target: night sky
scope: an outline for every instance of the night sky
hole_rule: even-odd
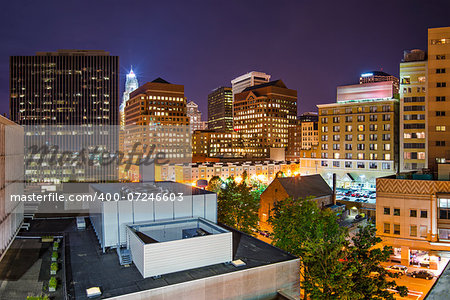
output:
[[[78,1],[15,0],[3,2],[0,14],[0,113],[9,113],[9,55],[34,55],[36,51],[54,51],[58,49],[102,49],[120,57],[122,93],[126,73],[132,64],[141,85],[160,76],[171,83],[184,84],[187,99],[198,103],[205,119],[207,112],[207,95],[214,88],[224,85],[231,86],[230,80],[249,71],[256,70],[271,74],[273,79],[282,79],[288,87],[299,91],[299,113],[316,109],[315,104],[335,102],[336,85],[356,83],[361,72],[381,69],[396,76],[404,49],[426,49],[427,27],[450,26],[450,1],[416,0],[402,1],[349,1],[345,0],[317,1],[254,1],[240,0],[216,1],[212,0],[198,1],[193,0],[171,1],[100,0]]]

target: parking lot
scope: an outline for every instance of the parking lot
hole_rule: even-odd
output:
[[[336,200],[348,201],[366,203],[370,203],[375,204],[376,202],[376,191],[374,190],[362,189],[344,189],[340,188],[336,190]]]
[[[408,289],[408,296],[404,297],[396,296],[397,299],[424,299],[424,298],[433,285],[437,278],[438,277],[434,277],[430,280],[422,278],[414,278],[409,274],[415,271],[418,271],[426,268],[408,267],[407,274],[406,274],[394,279],[397,284],[402,286],[406,286]],[[381,264],[385,267],[395,265],[395,263],[387,262]],[[426,270],[429,271],[435,273],[431,270]]]
[[[398,278],[394,279],[398,285],[402,285],[408,287],[408,296],[404,297],[396,296],[397,299],[424,299],[427,294],[443,271],[448,262],[448,259],[443,258],[443,261],[439,265],[438,270],[434,270],[424,267],[412,266],[408,266],[407,269],[406,274],[402,275]],[[424,271],[431,273],[433,275],[433,279],[420,278],[417,274],[415,279],[413,276],[413,272]],[[381,264],[382,266],[386,268],[390,266],[400,265],[394,262],[386,262]]]

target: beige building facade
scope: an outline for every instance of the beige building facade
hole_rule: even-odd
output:
[[[399,262],[408,266],[417,253],[426,253],[428,260],[423,263],[429,264],[431,268],[437,268],[439,251],[450,251],[450,208],[449,204],[450,198],[450,181],[441,181],[425,179],[413,178],[398,179],[393,176],[385,178],[377,178],[377,184],[376,219],[377,235],[381,237],[384,245],[392,246]]]
[[[428,108],[427,112],[428,116],[428,166],[436,175],[438,163],[445,163],[450,161],[450,113],[449,106],[450,96],[450,27],[444,27],[440,28],[428,28]]]

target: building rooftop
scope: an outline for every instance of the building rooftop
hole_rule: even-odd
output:
[[[449,291],[450,281],[450,262],[449,262],[446,267],[433,286],[426,296],[424,300],[444,300],[448,299],[449,295],[448,296]]]
[[[111,194],[116,193],[119,191],[124,191],[127,193],[139,192],[142,193],[156,193],[154,194],[160,193],[164,191],[169,191],[176,194],[181,193],[184,195],[196,195],[213,194],[215,193],[205,190],[201,189],[184,184],[172,181],[157,181],[155,182],[142,182],[132,183],[113,183],[93,184],[89,185],[95,190],[102,193],[109,193]]]
[[[236,267],[231,264],[219,264],[167,274],[157,278],[143,278],[134,264],[128,267],[120,265],[116,250],[110,250],[103,254],[92,226],[88,220],[86,229],[82,231],[77,230],[75,218],[71,219],[65,219],[41,220],[30,220],[31,226],[27,235],[42,235],[63,234],[66,238],[66,268],[67,292],[70,299],[88,299],[86,295],[86,289],[92,287],[100,287],[102,292],[101,299],[108,298],[185,282],[194,280],[267,265],[297,259],[297,258],[275,247],[255,238],[222,225],[226,230],[231,231],[233,236],[233,259],[240,259],[245,262],[246,266]]]
[[[332,195],[332,190],[320,174],[315,174],[313,175],[300,176],[292,177],[281,177],[277,178],[277,179],[283,187],[288,195],[294,199],[311,197],[309,196],[318,197]]]
[[[386,73],[382,71],[369,71],[371,72],[366,72],[361,74],[361,77],[365,77],[378,76],[393,76],[393,75]]]
[[[232,84],[236,84],[240,82],[253,76],[255,77],[259,77],[268,81],[270,78],[272,76],[265,73],[256,71],[251,71],[236,78],[231,81]]]
[[[133,224],[128,226],[133,232],[137,234],[142,241],[146,244],[151,243],[157,243],[191,238],[199,236],[212,235],[228,232],[228,231],[218,226],[211,222],[201,218],[190,218],[186,219],[180,219],[163,221],[143,222]]]
[[[256,85],[245,88],[242,92],[250,91],[261,88],[271,86],[275,86],[283,88],[287,88],[285,84],[284,84],[282,80],[274,80],[276,81],[272,81],[265,83]]]
[[[109,56],[109,52],[102,50],[88,50],[68,49],[58,49],[57,51],[39,52],[36,53],[37,56]]]
[[[157,78],[152,81],[154,83],[159,83],[170,84],[169,82],[165,80],[160,77]]]
[[[412,50],[405,50],[402,62],[409,62],[426,61],[427,59],[427,52],[419,49],[414,49]]]
[[[284,164],[287,165],[294,164],[298,164],[298,162],[284,161],[235,161],[231,162],[216,162],[194,163],[187,163],[181,164],[171,163],[163,166],[179,166],[202,167],[213,167],[220,166],[225,167],[248,166],[254,166],[258,165],[259,166],[280,165]]]

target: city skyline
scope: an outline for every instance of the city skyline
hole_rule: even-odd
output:
[[[254,70],[271,74],[273,80],[282,79],[290,87],[298,91],[299,97],[298,114],[316,109],[317,104],[333,102],[336,96],[335,87],[339,85],[357,83],[360,73],[380,69],[395,76],[399,75],[399,64],[404,50],[417,48],[426,50],[426,27],[438,27],[447,25],[446,11],[449,4],[444,1],[436,1],[426,6],[417,0],[408,4],[384,2],[371,6],[357,2],[329,3],[327,9],[323,9],[323,3],[299,4],[278,3],[274,5],[267,1],[260,1],[258,7],[252,9],[256,14],[248,14],[251,3],[202,3],[190,4],[173,2],[130,6],[129,11],[124,13],[114,3],[105,7],[102,2],[95,3],[90,11],[84,11],[79,4],[65,4],[64,11],[54,8],[48,9],[32,3],[8,3],[2,18],[2,39],[7,42],[1,51],[0,70],[0,112],[5,113],[9,110],[8,57],[15,55],[34,55],[39,51],[55,51],[59,49],[102,49],[120,57],[120,94],[124,90],[125,76],[131,65],[142,82],[150,81],[158,77],[162,77],[173,83],[186,85],[186,99],[197,102],[205,120],[207,116],[207,95],[218,86],[230,86],[233,78]],[[121,14],[107,31],[101,20],[103,14]],[[404,34],[395,28],[404,28],[420,34]],[[30,20],[26,25],[15,21],[20,17]],[[330,47],[323,47],[323,40],[329,41]],[[152,33],[146,38],[142,38],[147,30]],[[212,9],[224,14],[211,14]],[[269,39],[270,43],[257,44]],[[44,21],[51,17],[55,22]],[[136,28],[130,34],[129,27]],[[81,16],[85,16],[83,22],[79,21]],[[32,29],[28,24],[37,24]],[[190,13],[185,15],[188,5]]]
[[[255,299],[447,299],[450,276],[450,47],[449,0],[374,1],[237,1],[118,1],[36,2],[20,0],[5,4],[0,19],[0,109],[0,299],[18,300],[79,299]]]

